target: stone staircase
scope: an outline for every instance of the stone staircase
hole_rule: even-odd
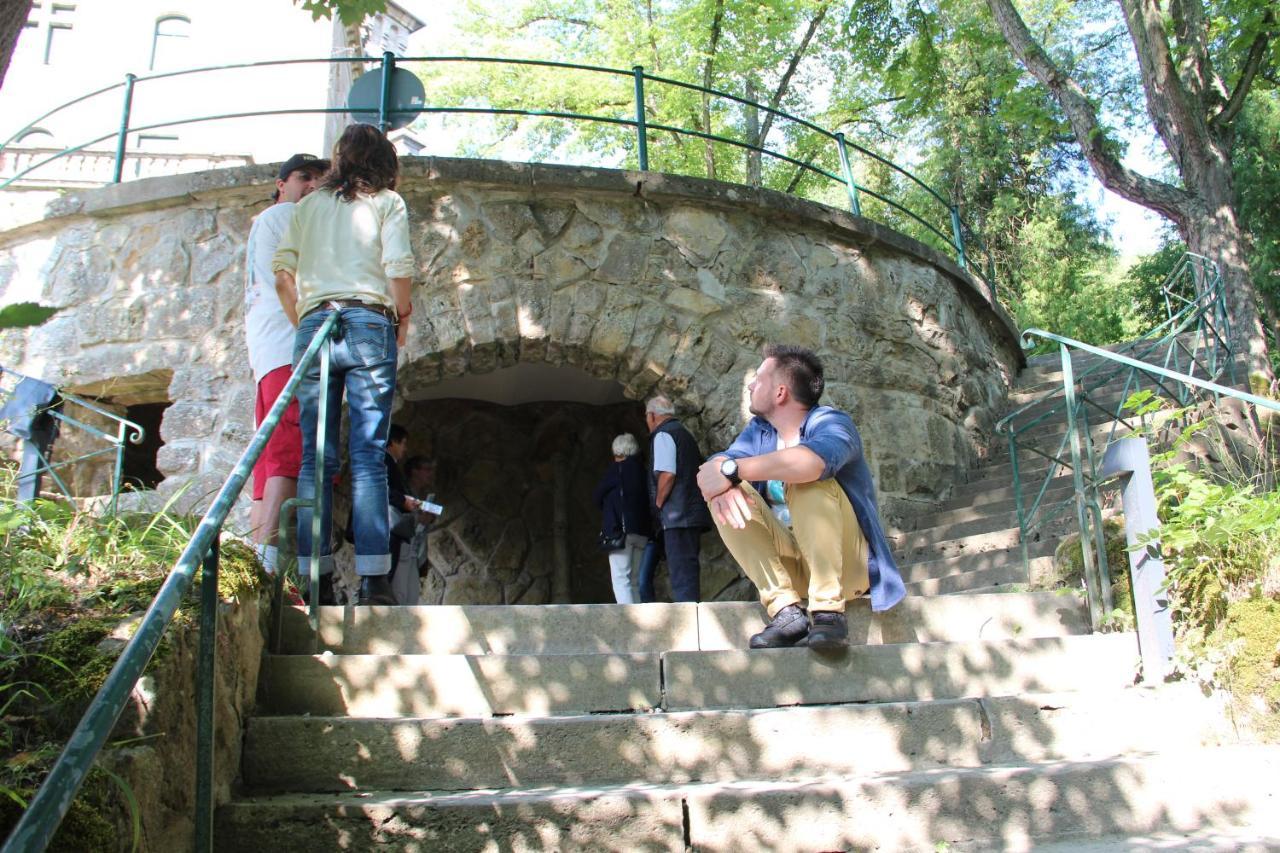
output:
[[[895,538],[910,597],[889,613],[871,615],[864,600],[850,610],[851,648],[824,656],[806,649],[746,651],[747,638],[763,623],[762,607],[745,603],[508,607],[322,608],[319,632],[312,631],[302,610],[285,610],[279,652],[263,661],[258,712],[247,724],[240,793],[217,812],[216,845],[224,850],[766,851],[1024,849],[1280,849],[1280,749],[1235,743],[1219,705],[1190,685],[1136,686],[1138,647],[1131,634],[1091,634],[1085,605],[1076,594],[1024,591],[1051,560],[1055,536],[1032,544],[1030,573],[1022,563],[1006,461],[997,454],[941,506]],[[1025,371],[1021,387],[1042,383],[1050,368]]]

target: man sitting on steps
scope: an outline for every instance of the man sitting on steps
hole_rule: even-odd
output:
[[[727,548],[757,588],[771,622],[750,640],[751,649],[806,645],[820,650],[847,646],[846,603],[870,591],[873,611],[888,610],[906,593],[879,520],[873,482],[857,429],[847,414],[818,403],[824,387],[823,368],[815,353],[797,346],[769,345],[749,387],[752,420],[727,450],[713,456],[699,468],[697,481]],[[807,597],[808,613],[800,604]]]

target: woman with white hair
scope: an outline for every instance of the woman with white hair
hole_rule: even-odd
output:
[[[617,435],[612,443],[613,460],[596,489],[593,496],[603,515],[600,537],[601,547],[608,555],[615,600],[620,604],[639,603],[639,570],[642,554],[651,534],[646,475],[636,438],[628,433]]]

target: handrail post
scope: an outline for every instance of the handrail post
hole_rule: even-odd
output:
[[[1151,475],[1149,451],[1145,439],[1130,436],[1119,440],[1107,448],[1103,462],[1102,477],[1120,476],[1122,480],[1122,501],[1129,554],[1131,586],[1144,683],[1160,683],[1171,673],[1173,667],[1174,643],[1169,595],[1166,586],[1166,575],[1158,540],[1152,536],[1159,528],[1156,499]]]
[[[113,177],[112,183],[121,183],[131,114],[134,84],[137,78],[133,73],[126,73],[125,77],[124,96],[121,121],[117,141]]]
[[[649,168],[647,145],[647,131],[644,96],[644,67],[636,64],[633,68],[634,75],[635,107],[639,170],[648,172]]]
[[[199,650],[197,665],[197,745],[195,824],[195,850],[199,853],[209,853],[212,849],[213,831],[214,745],[214,707],[215,699],[217,622],[219,601],[218,584],[220,533],[215,533],[211,544],[203,560],[201,579],[201,606]]]
[[[326,464],[328,390],[330,375],[330,357],[332,338],[330,334],[319,349],[320,369],[318,393],[315,461],[313,475],[314,488],[311,521],[311,541],[309,565],[309,620],[313,631],[319,631],[320,559],[322,517],[328,508],[325,500]]]
[[[856,216],[861,216],[860,202],[857,187],[848,157],[844,134],[838,131],[835,135],[843,175],[849,198],[851,212]]]
[[[950,206],[950,212],[953,234],[953,238],[957,254],[957,263],[963,269],[967,269],[967,261],[963,236],[960,217],[957,205]]]
[[[394,54],[390,51],[384,51],[382,58],[379,109],[379,130],[386,135],[390,121],[387,114],[388,102],[390,98],[391,76],[395,69]]]
[[[1015,506],[1019,529],[1020,548],[1024,570],[1028,572],[1028,582],[1030,582],[1030,560],[1029,555],[1027,521],[1022,491],[1016,434],[1016,430],[1010,425],[1008,437],[1010,459],[1015,502]]]
[[[1092,627],[1096,631],[1101,627],[1104,615],[1100,599],[1094,564],[1093,553],[1087,540],[1088,522],[1088,509],[1083,479],[1081,439],[1077,422],[1077,403],[1074,385],[1073,367],[1069,348],[1064,343],[1060,345],[1068,435],[1073,473],[1073,481],[1084,578]]]

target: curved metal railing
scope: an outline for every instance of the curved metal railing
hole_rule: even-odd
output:
[[[0,853],[29,853],[45,850],[118,719],[194,579],[197,569],[201,571],[200,633],[196,672],[197,742],[195,845],[200,852],[212,849],[214,696],[218,586],[219,537],[223,526],[266,445],[312,364],[319,358],[321,384],[328,384],[330,337],[340,315],[335,311],[328,317],[312,339],[290,378],[214,499],[107,678],[76,727],[64,749],[11,832]],[[310,560],[310,619],[316,625],[319,594],[318,560]],[[327,394],[319,395],[317,460],[324,460]],[[323,501],[324,464],[315,465],[317,501]],[[312,541],[319,541],[322,508],[312,514]],[[277,606],[279,602],[280,569],[277,573]]]
[[[969,262],[974,250],[984,251],[975,233],[964,224],[957,205],[912,172],[871,149],[814,122],[731,93],[648,73],[639,64],[630,70],[549,60],[456,56],[395,57],[388,52],[380,57],[369,56],[257,61],[139,75],[127,74],[123,81],[96,90],[46,111],[0,144],[1,157],[15,141],[48,119],[94,98],[119,91],[124,94],[119,126],[21,168],[0,184],[1,190],[58,160],[114,139],[116,143],[113,182],[122,182],[129,135],[208,122],[268,116],[376,113],[384,130],[394,116],[449,115],[485,115],[556,119],[628,128],[634,133],[634,143],[620,141],[626,161],[642,171],[650,171],[651,134],[657,132],[722,144],[770,158],[843,188],[851,213],[864,217],[863,198],[870,199],[882,206],[887,225],[910,228],[926,243],[953,256],[959,265],[986,283],[993,301],[996,296],[993,267],[988,256],[986,266]],[[131,121],[145,85],[161,80],[226,71],[318,63],[378,63],[384,80],[379,104],[357,109],[342,107],[273,109],[184,116],[135,126]],[[405,65],[431,66],[449,63],[493,64],[610,76],[631,82],[633,114],[624,116],[585,113],[555,108],[429,103],[405,109],[388,103],[387,81],[393,68]],[[684,127],[657,120],[646,103],[646,86],[674,87],[773,116],[818,136],[828,147],[805,158],[752,141],[710,132],[708,128]],[[854,157],[889,174],[889,185],[872,186],[855,178]],[[893,193],[894,181],[903,184],[909,192]],[[910,195],[923,200],[927,208],[918,209]]]
[[[1024,567],[1030,568],[1029,542],[1074,507],[1082,548],[1086,587],[1095,627],[1113,607],[1103,528],[1099,448],[1116,440],[1121,429],[1133,430],[1144,422],[1148,411],[1126,412],[1126,402],[1137,392],[1146,390],[1181,407],[1206,397],[1226,396],[1269,409],[1280,409],[1275,402],[1222,385],[1219,379],[1236,384],[1235,359],[1227,317],[1224,284],[1216,264],[1203,256],[1187,252],[1161,286],[1168,319],[1139,338],[1111,351],[1038,329],[1029,329],[1021,333],[1027,346],[1035,339],[1059,345],[1062,385],[1015,409],[996,424],[996,431],[1007,436]],[[1048,462],[1046,472],[1033,474],[1040,485],[1029,495],[1023,491],[1029,476],[1027,458]],[[1096,362],[1077,373],[1071,353],[1095,356]],[[1063,498],[1053,488],[1068,471],[1072,478],[1071,494]],[[1059,434],[1056,427],[1065,417],[1066,431]]]

